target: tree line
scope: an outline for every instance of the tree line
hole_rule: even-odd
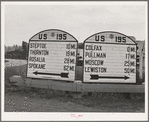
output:
[[[27,59],[28,57],[28,43],[24,41],[22,41],[22,46],[15,45],[11,46],[7,46],[9,47],[5,46],[5,58],[10,59]]]

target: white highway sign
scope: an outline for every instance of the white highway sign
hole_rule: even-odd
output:
[[[83,82],[92,82],[111,83],[136,83],[136,44],[132,39],[127,36],[120,33],[114,32],[101,32],[103,33],[98,33],[91,36],[84,41],[84,58],[83,77]]]
[[[51,79],[59,80],[74,81],[75,77],[76,62],[76,58],[77,52],[76,53],[77,47],[77,40],[71,35],[66,32],[59,30],[52,29],[50,30],[46,30],[36,34],[29,40],[29,47],[28,60],[27,77],[32,78]]]

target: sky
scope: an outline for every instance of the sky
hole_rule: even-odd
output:
[[[114,31],[122,33],[129,36],[134,36],[138,40],[146,40],[146,20],[147,12],[145,4],[142,1],[142,4],[135,2],[136,3],[130,2],[125,2],[121,3],[115,2],[114,3],[108,2],[79,2],[71,3],[73,2],[53,2],[47,3],[43,2],[43,3],[28,2],[27,4],[19,2],[15,3],[5,4],[3,16],[4,20],[4,27],[5,33],[4,44],[7,46],[18,45],[22,45],[22,41],[30,42],[28,41],[32,36],[41,31],[49,29],[59,29],[67,32],[74,36],[79,42],[83,42],[87,38],[92,35],[99,32],[106,31]]]

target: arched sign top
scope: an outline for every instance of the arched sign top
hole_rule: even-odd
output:
[[[92,43],[99,43],[97,42],[102,43],[117,44],[122,44],[126,45],[128,44],[132,45],[136,45],[136,42],[134,40],[127,36],[121,33],[112,31],[104,31],[106,32],[102,32],[94,34],[86,39],[84,42],[85,43],[89,43],[87,42]]]
[[[75,37],[68,33],[64,31],[56,29],[47,29],[49,30],[45,30],[40,32],[36,34],[32,37],[31,36],[30,41],[43,41],[41,40],[46,41],[58,41],[62,42],[66,41],[73,42],[77,42],[77,39]]]

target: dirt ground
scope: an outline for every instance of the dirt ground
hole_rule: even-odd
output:
[[[144,98],[143,94],[131,94],[131,99],[127,99],[125,98],[125,94],[115,93],[93,93],[91,97],[87,94],[84,94],[81,99],[75,99],[70,95],[72,94],[66,94],[65,92],[59,91],[39,89],[27,89],[29,90],[17,91],[8,90],[5,95],[5,106],[4,108],[5,112],[134,112],[138,113],[141,112],[141,113],[145,112],[145,105]]]

